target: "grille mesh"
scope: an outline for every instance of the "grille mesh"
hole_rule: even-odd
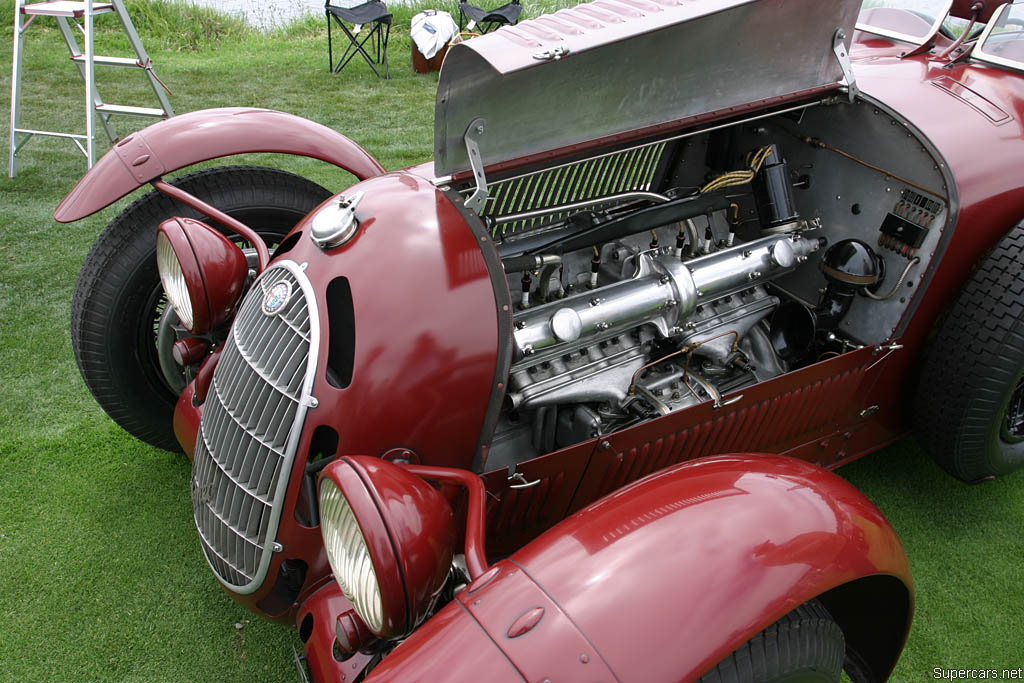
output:
[[[489,186],[489,196],[479,215],[486,217],[505,217],[528,211],[535,211],[627,192],[650,191],[660,161],[666,146],[666,142],[658,142],[615,152],[495,182]],[[565,212],[556,212],[539,217],[503,224],[495,228],[494,236],[523,232],[559,221],[567,217]]]
[[[205,404],[193,462],[192,489],[194,518],[208,562],[224,583],[240,592],[257,589],[262,582],[270,559],[266,548],[276,534],[277,518],[273,511],[285,491],[281,477],[286,476],[294,455],[293,431],[297,436],[307,370],[315,361],[315,336],[311,331],[310,306],[303,289],[305,279],[301,272],[279,264],[268,269],[257,281],[243,303],[214,374],[212,385]],[[282,282],[287,282],[292,295],[275,315],[265,315],[261,309],[268,290]]]

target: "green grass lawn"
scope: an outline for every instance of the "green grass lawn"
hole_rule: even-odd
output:
[[[299,642],[294,630],[261,620],[235,604],[219,586],[201,554],[192,522],[187,459],[147,447],[118,429],[95,404],[77,373],[69,340],[69,307],[78,269],[97,233],[128,201],[72,225],[55,224],[51,211],[84,171],[84,160],[67,141],[36,139],[22,150],[22,171],[15,180],[0,179],[0,499],[0,680],[155,680],[208,681],[292,680],[291,648]],[[1024,473],[973,488],[959,484],[933,466],[912,441],[904,441],[840,471],[880,506],[902,537],[910,557],[917,585],[917,610],[913,629],[894,681],[932,680],[932,668],[1014,668],[1024,666]],[[431,158],[435,76],[412,73],[407,26],[412,10],[397,10],[391,48],[393,81],[378,81],[364,64],[354,63],[338,76],[328,73],[323,20],[310,20],[265,36],[210,13],[169,11],[154,2],[128,4],[179,113],[215,106],[248,105],[286,110],[319,121],[354,138],[391,170]],[[55,31],[42,20],[27,33],[23,126],[83,129],[81,83]],[[100,91],[109,103],[150,105],[149,91],[139,73],[101,74]],[[0,129],[6,155],[13,4],[7,2],[0,21]],[[270,163],[307,176],[336,191],[351,181],[335,168],[301,158],[245,158],[245,162]],[[100,35],[100,54],[128,54],[120,33],[108,29]]]

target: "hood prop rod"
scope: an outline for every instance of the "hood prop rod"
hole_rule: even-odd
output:
[[[464,140],[470,164],[476,184],[473,193],[464,202],[465,206],[476,213],[480,213],[489,194],[478,142],[485,129],[485,120],[478,117],[470,123],[464,135]]]

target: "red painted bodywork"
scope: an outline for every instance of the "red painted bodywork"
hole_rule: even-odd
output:
[[[194,380],[190,385],[192,391],[193,399],[189,405],[200,405],[205,401],[213,380],[214,371],[223,351],[223,346],[212,352],[201,364]],[[193,448],[197,437],[197,433],[191,436]],[[191,424],[192,419],[186,418],[183,424]],[[178,408],[182,407],[179,400]],[[193,453],[190,449],[187,453]],[[182,444],[184,448],[184,442]]]
[[[195,394],[195,383],[190,383],[178,398],[174,412],[173,427],[176,438],[190,459],[194,453],[200,425],[201,411],[193,406],[193,398]]]
[[[323,125],[286,113],[254,108],[224,108],[198,111],[173,117],[155,124],[120,141],[93,166],[55,210],[54,218],[59,222],[71,222],[95,213],[139,187],[168,173],[206,160],[243,153],[279,153],[306,156],[331,163],[350,172],[361,180],[384,173],[383,167],[361,147],[345,136]]]
[[[327,380],[325,364],[321,362],[313,385],[320,405],[307,413],[277,536],[287,540],[286,551],[274,555],[264,586],[251,595],[230,595],[253,611],[288,623],[310,590],[331,574],[318,527],[305,526],[296,515],[296,507],[306,507],[308,492],[303,489],[303,474],[317,427],[336,430],[343,453],[379,456],[397,446],[415,453],[422,463],[469,470],[479,448],[480,431],[494,382],[499,347],[497,302],[478,238],[446,195],[421,177],[401,172],[383,175],[353,186],[348,192],[364,191],[359,209],[367,217],[353,239],[325,253],[309,239],[309,217],[294,228],[302,234],[293,247],[280,257],[306,264],[320,311],[328,312],[327,289],[334,277],[347,277],[354,303],[355,351],[351,384],[339,389]],[[275,585],[282,561],[297,559],[308,565],[307,579],[296,604],[276,599]],[[176,436],[187,454],[194,450],[202,408],[180,400],[176,408]],[[459,396],[463,407],[457,411],[447,411],[449,397]],[[321,326],[321,349],[328,349],[329,324]]]
[[[367,217],[352,240],[325,253],[308,238],[308,218],[295,228],[304,235],[283,257],[308,266],[306,271],[317,293],[319,309],[327,311],[326,288],[335,277],[347,277],[353,297],[356,341],[351,384],[340,390],[327,381],[324,367],[319,367],[314,386],[320,405],[307,416],[306,431],[319,424],[337,428],[343,436],[344,453],[379,456],[396,446],[416,453],[423,464],[470,469],[492,387],[499,348],[497,303],[480,243],[447,196],[418,176],[402,172],[377,177],[349,188],[346,193],[365,192],[358,210]],[[459,411],[447,410],[448,400],[457,395],[461,403]],[[328,330],[323,326],[323,348],[327,348]]]
[[[977,261],[1024,216],[1019,166],[1024,154],[1024,82],[1018,74],[976,63],[950,64],[929,54],[900,58],[907,46],[861,33],[851,53],[863,103],[890,111],[935,157],[948,183],[951,238],[920,278],[914,299],[892,340],[902,347],[884,355],[869,347],[837,356],[746,389],[741,400],[717,411],[705,403],[517,465],[533,488],[512,489],[505,469],[478,469],[487,488],[486,537],[491,556],[515,552],[479,591],[463,593],[420,628],[372,673],[376,680],[412,680],[440,670],[448,680],[600,676],[603,670],[636,680],[682,680],[693,677],[802,601],[821,594],[840,623],[857,600],[877,615],[879,637],[854,624],[846,636],[872,645],[876,672],[884,676],[895,661],[910,619],[910,576],[900,544],[880,513],[852,487],[808,464],[771,456],[731,456],[678,464],[730,452],[776,452],[831,469],[882,447],[910,432],[908,411],[929,334]],[[336,277],[348,278],[355,307],[356,371],[348,387],[331,387],[321,363],[314,383],[319,404],[307,417],[278,534],[287,551],[275,554],[265,586],[253,596],[233,596],[250,608],[283,620],[314,613],[315,628],[305,650],[317,677],[349,670],[329,656],[333,629],[320,624],[351,608],[332,587],[318,528],[303,526],[294,513],[303,503],[302,473],[316,428],[336,429],[340,454],[379,456],[395,448],[408,449],[423,465],[471,469],[486,449],[485,419],[506,339],[499,336],[500,306],[484,256],[491,248],[478,221],[430,183],[431,165],[371,178],[348,190],[365,192],[359,210],[367,218],[351,241],[325,253],[308,238],[308,220],[295,228],[303,235],[283,257],[307,265],[321,311],[327,311],[326,286]],[[274,599],[275,576],[286,557],[308,564],[306,583],[294,604]],[[175,418],[175,430],[187,452],[194,446],[200,411],[182,396]],[[101,163],[117,187],[143,183],[109,153]],[[65,219],[91,206],[90,190],[77,188],[57,212]],[[616,137],[620,144],[660,132],[641,129]],[[600,149],[605,140],[572,148],[575,155]],[[514,639],[508,633],[528,622],[534,626]],[[359,155],[342,144],[350,164]],[[771,105],[758,101],[743,111]]]
[[[402,647],[390,655],[371,674],[366,681],[415,681],[442,680],[448,683],[479,683],[483,681],[524,681],[517,668],[495,645],[493,640],[465,610],[461,602],[453,601],[419,628],[407,639]],[[338,681],[344,664],[340,664],[335,671],[331,671],[316,681]],[[418,655],[429,652],[429,661]]]
[[[891,577],[903,586],[903,600],[869,606],[899,624],[903,633],[909,624],[912,585],[907,560],[895,532],[875,506],[847,482],[815,466],[780,456],[740,455],[706,458],[659,472],[614,493],[575,514],[496,566],[500,569],[471,584],[437,615],[445,628],[431,628],[430,621],[377,667],[368,680],[394,681],[417,680],[427,671],[450,671],[444,650],[451,633],[476,626],[490,636],[490,649],[500,649],[525,680],[633,680],[651,682],[693,680],[763,628],[811,598],[866,577]],[[518,680],[498,658],[487,658],[473,670],[478,680]],[[509,628],[539,605],[545,611],[530,631],[510,638]],[[876,662],[879,681],[888,675],[899,651],[900,642]]]
[[[351,681],[367,664],[373,658],[372,654],[356,653],[342,663],[334,658],[334,646],[336,635],[336,618],[352,609],[337,583],[330,581],[314,591],[302,605],[299,611],[297,620],[300,636],[305,643],[304,652],[308,669],[314,681]]]

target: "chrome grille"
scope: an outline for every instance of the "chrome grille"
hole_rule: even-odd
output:
[[[192,489],[194,518],[208,563],[222,582],[236,592],[249,593],[261,587],[269,562],[289,475],[310,395],[318,347],[319,332],[315,298],[301,269],[290,261],[275,263],[260,276],[241,305],[217,366],[205,404],[193,462]],[[286,303],[272,315],[264,313],[264,302],[270,290],[284,281],[292,291]]]
[[[480,213],[483,217],[505,217],[528,211],[536,211],[628,192],[649,191],[667,142],[652,143],[498,181],[489,186],[489,196]],[[559,221],[567,217],[565,212],[553,212],[543,216],[503,224],[495,228],[494,236],[523,232]]]

